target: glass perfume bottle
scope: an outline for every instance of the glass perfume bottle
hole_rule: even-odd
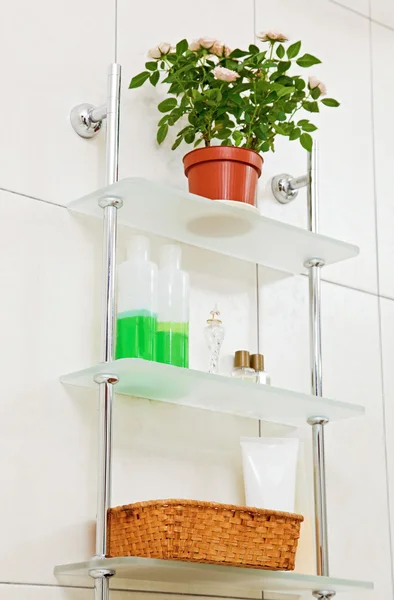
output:
[[[260,354],[254,354],[250,356],[250,366],[254,372],[255,382],[258,383],[268,385],[271,383],[270,376],[264,369],[264,355]]]
[[[254,369],[250,367],[250,355],[248,351],[243,350],[235,351],[234,362],[234,367],[232,372],[232,376],[245,380],[250,381],[255,381],[256,375]]]
[[[219,371],[219,356],[224,337],[224,329],[222,322],[219,318],[220,314],[216,304],[214,308],[211,312],[211,317],[207,320],[207,324],[205,328],[205,337],[209,351],[209,365],[208,372],[217,374]]]

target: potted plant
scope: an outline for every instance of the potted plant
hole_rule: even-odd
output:
[[[158,124],[157,141],[160,145],[165,140],[170,126],[181,125],[171,149],[176,149],[181,143],[194,144],[195,149],[185,155],[183,161],[191,192],[213,199],[235,200],[254,205],[258,178],[261,174],[263,162],[262,153],[274,151],[276,135],[286,136],[290,140],[298,140],[308,152],[312,147],[311,133],[318,128],[306,117],[310,113],[317,113],[321,104],[330,107],[340,106],[335,99],[326,97],[326,86],[314,76],[307,78],[295,71],[294,67],[305,69],[320,63],[319,59],[307,53],[300,55],[301,41],[290,44],[283,34],[271,31],[261,33],[257,38],[266,45],[264,50],[252,43],[247,50],[237,49],[231,50],[223,43],[213,38],[206,37],[190,42],[184,38],[173,47],[165,42],[150,50],[146,70],[132,78],[129,88],[137,88],[149,81],[154,87],[159,83],[168,85],[168,98],[159,103],[158,109],[163,115]],[[301,110],[306,112],[301,119],[298,114]]]

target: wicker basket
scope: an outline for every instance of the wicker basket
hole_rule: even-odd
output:
[[[132,556],[189,561],[275,570],[293,570],[301,523],[304,519],[300,515],[240,506],[188,500],[176,500],[172,499],[143,502],[114,508],[108,511],[108,557]]]

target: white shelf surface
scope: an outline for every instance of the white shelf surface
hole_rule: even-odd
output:
[[[294,274],[305,273],[304,263],[309,259],[316,258],[323,259],[326,265],[331,264],[357,256],[359,250],[356,246],[271,219],[243,209],[226,205],[161,184],[140,178],[127,178],[105,188],[99,190],[69,204],[69,210],[75,212],[101,218],[103,213],[97,202],[104,197],[115,196],[123,200],[123,206],[118,212],[119,223],[144,231],[261,265],[284,272]]]
[[[87,369],[66,375],[61,378],[62,383],[89,388],[96,388],[94,377],[100,374],[116,374],[120,381],[114,386],[117,393],[222,413],[230,414],[298,427],[304,426],[309,417],[317,416],[326,417],[332,421],[363,415],[365,409],[361,406],[266,385],[257,384],[226,376],[210,374],[205,372],[181,368],[140,359],[123,359],[107,363],[100,363]]]
[[[133,557],[123,557],[108,559],[93,559],[89,561],[72,564],[60,565],[55,568],[54,572],[56,577],[69,576],[75,576],[86,577],[91,569],[114,569],[117,577],[133,580],[167,583],[196,584],[208,584],[219,586],[268,592],[309,592],[317,590],[330,590],[338,592],[350,592],[354,593],[373,590],[373,584],[369,582],[349,580],[332,577],[322,577],[291,572],[284,572],[196,563]]]

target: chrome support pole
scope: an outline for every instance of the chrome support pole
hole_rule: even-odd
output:
[[[107,511],[110,505],[111,484],[112,448],[112,420],[113,386],[117,381],[116,375],[108,375],[97,378],[99,385],[99,396],[98,439],[99,448],[98,467],[96,535],[96,558],[105,558],[107,549]],[[103,279],[101,362],[108,362],[113,360],[114,354],[116,331],[116,292],[115,287],[116,265],[117,211],[122,205],[122,201],[114,197],[103,197],[98,203],[104,210],[103,227]],[[117,181],[118,173],[119,125],[121,67],[117,64],[111,64],[108,76],[106,151],[106,167],[105,184],[109,185]],[[99,570],[93,575],[95,583],[95,600],[109,600],[109,578],[115,573],[104,570]]]
[[[314,416],[307,420],[312,427],[313,467],[315,527],[316,559],[316,568],[318,576],[329,576],[326,487],[325,466],[324,427],[329,421],[323,416]],[[312,258],[304,263],[309,271],[309,298],[310,332],[311,387],[311,393],[320,398],[323,393],[321,329],[321,287],[320,280],[321,268],[324,264],[324,260],[317,258]],[[317,168],[317,150],[314,143],[312,152],[308,154],[308,181],[307,190],[308,212],[308,227],[310,231],[318,233],[318,208],[316,172]],[[328,590],[318,590],[313,593],[316,599],[328,599],[334,596],[335,592]]]

